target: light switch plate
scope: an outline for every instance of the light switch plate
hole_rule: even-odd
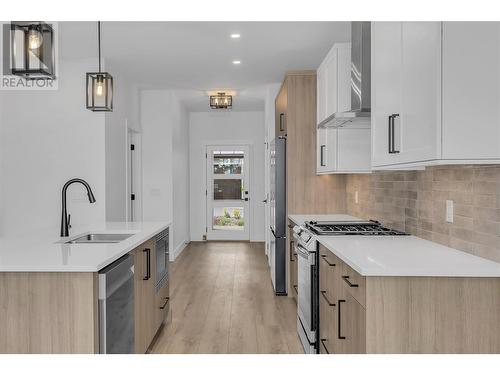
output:
[[[451,200],[446,200],[446,221],[450,223],[453,223],[453,215],[454,217],[453,208],[453,201]]]

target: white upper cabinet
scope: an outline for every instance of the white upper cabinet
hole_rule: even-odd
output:
[[[500,32],[499,23],[439,22],[373,22],[372,27],[372,165],[374,169],[408,168],[439,164],[500,162]]]
[[[440,108],[438,107],[440,94],[440,40],[441,28],[439,22],[375,22],[372,26],[372,138],[373,144],[372,165],[376,167],[432,160],[438,158],[438,127],[440,120]]]
[[[317,155],[317,165],[316,170],[317,174],[325,174],[330,173],[335,169],[337,164],[336,156],[337,134],[336,129],[317,128],[317,143],[316,147]]]
[[[370,123],[369,119],[353,125],[351,124],[341,128],[328,128],[329,119],[334,113],[347,111],[351,110],[351,87],[350,83],[351,43],[336,43],[332,48],[317,70],[317,123],[322,125],[317,128],[317,174],[348,173],[365,173],[371,171]]]
[[[332,48],[317,70],[317,124],[321,123],[336,112],[341,112],[350,110],[351,103],[350,98],[350,43],[336,43]]]
[[[493,162],[500,163],[500,22],[444,22],[443,27],[443,54],[442,58],[443,72],[442,128],[443,140],[442,158],[449,160],[477,160],[485,163],[489,158]]]

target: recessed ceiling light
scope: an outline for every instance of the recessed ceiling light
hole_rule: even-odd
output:
[[[232,63],[236,65],[241,64],[241,61],[239,60],[233,60],[233,62]]]
[[[231,38],[236,39],[240,38],[240,34],[236,33],[234,33],[230,35]]]

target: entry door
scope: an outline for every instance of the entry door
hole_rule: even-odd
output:
[[[207,240],[249,240],[249,220],[250,216],[249,207],[249,146],[229,146],[207,146]]]

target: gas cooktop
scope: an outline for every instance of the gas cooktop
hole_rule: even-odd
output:
[[[408,235],[408,234],[382,226],[378,221],[373,221],[368,221],[324,222],[310,221],[305,223],[306,227],[317,235],[327,235],[331,236],[344,235],[359,235],[382,236],[393,236]]]

